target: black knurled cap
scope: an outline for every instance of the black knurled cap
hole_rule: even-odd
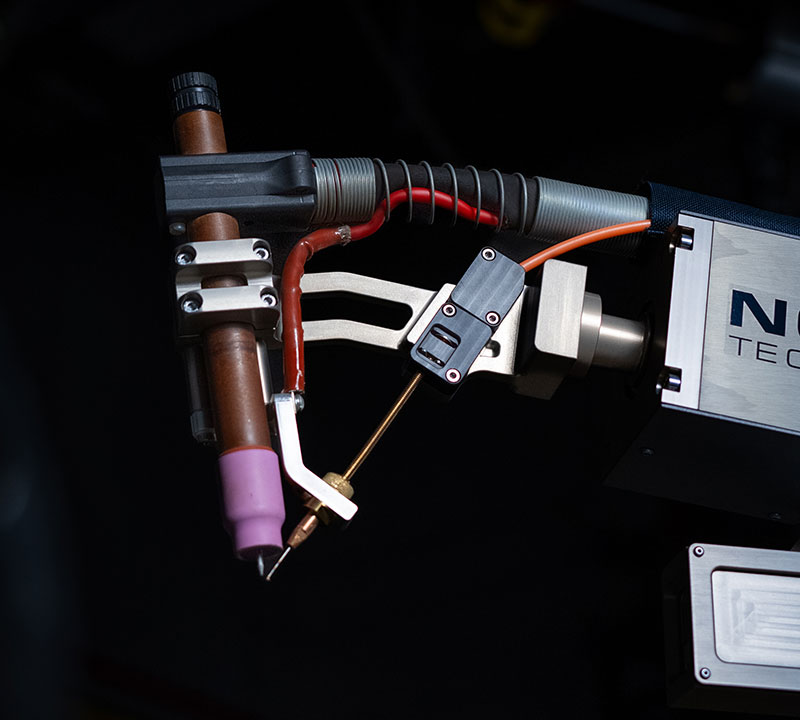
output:
[[[221,114],[221,110],[216,80],[212,75],[201,72],[186,72],[173,77],[170,81],[170,100],[173,119],[184,113],[199,109],[211,110]]]

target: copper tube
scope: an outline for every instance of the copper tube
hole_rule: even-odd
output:
[[[257,347],[252,325],[237,323],[228,323],[207,329],[203,336],[207,371],[214,412],[218,452],[222,453],[242,447],[270,447],[270,438],[258,364]]]
[[[186,155],[226,153],[227,149],[222,118],[217,112],[210,110],[194,110],[182,114],[175,118],[173,126],[173,133],[177,149],[180,154]]]
[[[240,237],[238,222],[233,216],[223,213],[216,212],[200,216],[190,223],[188,229],[190,241],[200,241],[216,239],[234,239]]]
[[[292,532],[287,540],[288,547],[296,548],[301,544],[316,530],[319,525],[319,519],[314,513],[308,512]]]
[[[214,414],[218,450],[220,454],[242,447],[271,447],[269,428],[265,411],[255,336],[252,326],[241,323],[227,323],[208,329],[203,336],[207,373]],[[218,113],[208,110],[194,110],[180,115],[174,120],[173,129],[177,149],[182,154],[200,154],[225,153],[227,149],[222,121]],[[189,239],[193,242],[233,239],[240,238],[238,222],[233,216],[222,213],[209,213],[190,222],[188,228]],[[225,276],[206,279],[204,287],[223,287],[247,284],[244,278],[237,276]]]

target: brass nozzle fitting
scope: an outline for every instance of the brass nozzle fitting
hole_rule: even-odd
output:
[[[341,475],[337,473],[329,472],[321,479],[347,498],[351,499],[354,493],[352,485]],[[319,517],[325,524],[329,524],[332,518],[329,510],[321,501],[316,498],[309,496],[304,504],[311,512]]]
[[[290,547],[295,548],[304,542],[316,529],[321,521],[326,524],[330,524],[332,517],[330,511],[322,502],[313,496],[307,495],[304,505],[309,511],[289,536],[287,543]],[[340,493],[349,499],[353,497],[354,491],[352,485],[341,474],[329,472],[322,479]]]

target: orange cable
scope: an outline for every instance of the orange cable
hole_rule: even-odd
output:
[[[614,237],[645,231],[651,226],[651,220],[642,220],[605,227],[590,231],[558,243],[524,260],[520,264],[527,272],[541,265],[548,260],[580,247]]]

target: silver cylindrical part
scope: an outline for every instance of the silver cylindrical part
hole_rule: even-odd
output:
[[[313,158],[316,183],[316,205],[311,221],[311,225],[327,225],[363,222],[370,219],[375,210],[376,184],[374,164],[371,158]]]
[[[625,371],[632,371],[637,369],[641,361],[646,341],[646,328],[644,323],[614,316],[603,314],[596,345],[592,364],[596,366]]]
[[[557,242],[599,228],[628,222],[644,220],[649,217],[649,206],[647,198],[641,196],[611,191],[544,178],[537,177],[539,192],[537,209],[530,235],[536,239],[550,243]],[[632,255],[639,245],[641,234],[623,236],[598,243],[597,249],[624,255]]]
[[[198,345],[193,345],[186,348],[183,352],[183,359],[185,364],[188,396],[190,411],[190,425],[193,436],[196,441],[203,444],[214,444],[216,437],[212,408],[202,347]]]
[[[603,313],[602,300],[599,295],[585,292],[580,320],[580,332],[577,355],[568,374],[577,377],[583,377],[590,367],[600,367],[628,372],[637,370],[644,354],[647,337],[646,327],[644,323]]]
[[[579,377],[584,376],[594,361],[597,343],[604,316],[602,312],[602,298],[598,295],[586,292],[584,296],[580,325],[580,334],[577,358],[570,374]]]

